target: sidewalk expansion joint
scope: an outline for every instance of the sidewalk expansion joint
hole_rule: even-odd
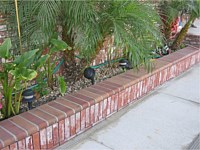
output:
[[[91,137],[89,137],[89,139],[94,141],[97,142],[97,143],[102,145],[106,147],[107,148],[112,149],[110,150],[114,150],[114,149],[106,145],[102,142],[97,141],[99,140],[94,139]]]
[[[200,104],[200,102],[197,102],[190,99],[188,99],[174,95],[167,93],[159,91],[157,91],[158,93],[167,95],[178,98],[180,99],[191,103],[196,104],[199,106]]]

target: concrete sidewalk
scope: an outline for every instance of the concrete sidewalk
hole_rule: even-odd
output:
[[[190,27],[188,31],[189,34],[196,35],[200,35],[200,19],[196,19],[194,22],[194,24],[197,28]]]
[[[166,149],[168,150],[187,149],[196,138],[200,131],[200,77],[199,79],[200,71],[200,64],[198,64],[180,76],[164,84],[142,99],[138,102],[132,104],[94,127],[76,138],[57,148],[58,150],[63,149],[69,149],[74,150],[78,149],[83,150],[105,150],[109,149],[120,150],[127,150]]]

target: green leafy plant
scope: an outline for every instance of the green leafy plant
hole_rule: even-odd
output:
[[[59,90],[62,96],[64,96],[64,95],[66,92],[67,87],[63,76],[62,77],[58,76],[58,78]]]
[[[39,73],[38,76],[36,78],[36,83],[37,83],[35,87],[32,89],[37,93],[35,94],[40,94],[36,96],[37,97],[35,98],[40,98],[38,97],[37,96],[43,96],[48,94],[48,90],[47,89],[48,87],[44,77],[45,77],[46,73],[45,75],[45,71],[40,71],[40,75]]]
[[[71,50],[67,50],[63,53],[63,57],[65,60],[66,66],[71,66],[76,64],[75,55],[78,50],[81,57],[80,63],[83,69],[96,58],[96,56],[103,47],[104,43],[107,38],[113,38],[113,44],[111,45],[117,49],[121,49],[125,51],[133,65],[133,66],[137,66],[142,63],[146,64],[147,67],[150,62],[149,54],[151,49],[155,48],[162,40],[158,26],[160,23],[160,18],[152,5],[148,3],[148,0],[144,2],[136,1],[68,1],[60,0],[62,1],[55,0],[47,1],[35,0],[33,1],[27,1],[19,2],[19,12],[22,29],[22,40],[24,45],[46,45],[52,37],[53,33],[56,32],[62,36],[62,40],[66,42],[71,48]],[[12,5],[5,1],[0,7],[3,12],[9,12],[12,20],[16,15]],[[6,2],[9,7],[2,7],[6,5]]]
[[[55,66],[56,62],[55,64],[56,60],[53,60],[52,57],[55,56],[56,53],[60,51],[65,51],[66,49],[70,50],[71,49],[64,41],[55,39],[51,39],[50,44],[50,48],[48,54],[45,54],[47,55],[43,57],[47,57],[47,60],[46,67],[45,67],[47,71],[47,79],[48,87],[51,87],[49,88],[53,89],[53,73]]]
[[[11,62],[8,61],[11,57],[10,51],[9,51],[12,45],[11,44],[11,40],[9,39],[5,39],[4,43],[0,46],[0,57],[5,59],[5,63],[2,63],[2,69],[0,72],[0,82],[3,88],[1,89],[4,97],[2,112],[5,118],[7,118],[11,116],[11,115],[15,115],[19,113],[19,110],[21,102],[22,97],[22,93],[25,88],[27,88],[27,83],[33,79],[37,76],[37,72],[35,70],[31,69],[30,70],[31,65],[30,60],[34,57],[38,50],[39,49],[29,51],[24,53]]]
[[[185,25],[181,30],[179,33],[176,37],[171,46],[171,49],[174,50],[178,49],[183,41],[185,37],[186,36],[189,29],[191,25],[195,20],[195,19],[200,17],[200,1],[198,0],[194,0],[192,1],[187,1],[188,5],[188,7],[187,7],[189,12],[189,16],[190,15],[188,20]]]

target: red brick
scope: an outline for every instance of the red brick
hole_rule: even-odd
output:
[[[143,79],[149,76],[151,73],[148,73],[147,68],[146,70],[143,66],[138,69],[140,70],[134,70],[136,71],[130,70],[129,69],[126,73],[126,75],[130,75],[130,77],[133,76],[133,77],[137,77],[137,81],[135,82],[139,82],[138,81]]]
[[[42,129],[46,127],[47,127],[48,123],[49,122],[47,122],[36,116],[35,116],[29,112],[25,112],[21,114],[20,115],[20,116],[32,122],[33,123],[38,125],[40,129]]]
[[[147,85],[148,87],[147,83],[150,78],[151,83],[150,81],[151,87],[153,85],[152,81],[153,81],[152,75],[149,77],[144,79],[142,83],[142,88],[143,86],[142,91],[142,95],[145,95],[147,92]]]
[[[122,105],[123,100],[122,99],[122,92],[123,91],[119,92],[118,103],[118,110],[120,110]]]
[[[106,116],[110,115],[111,111],[111,97],[108,97],[107,100],[107,105]]]
[[[26,148],[26,146],[25,139],[21,139],[23,140],[18,141],[18,149],[21,150],[25,150]]]
[[[189,56],[188,59],[187,57],[185,61],[186,65],[186,69],[189,69],[190,65],[191,58]]]
[[[17,143],[15,143],[13,144],[10,145],[10,150],[18,150]]]
[[[103,82],[98,83],[98,86],[104,87],[109,89],[113,91],[115,93],[119,92],[120,90],[121,89],[113,85],[106,84],[102,81]]]
[[[19,116],[16,116],[9,119],[9,120],[14,123],[16,124],[25,130],[28,134],[29,135],[30,135],[38,131],[39,131],[39,129],[38,125],[31,123],[27,120]]]
[[[172,63],[165,61],[159,60],[161,59],[156,59],[156,61],[154,61],[154,68],[152,69],[154,69],[152,73],[158,72],[159,71],[171,65]]]
[[[40,129],[40,141],[41,149],[47,149],[47,136],[46,129],[42,129],[41,131]]]
[[[46,128],[46,132],[47,146],[48,150],[49,149],[53,148],[54,144],[53,143],[53,131],[52,126],[50,126]]]
[[[164,76],[165,74],[163,83],[167,81],[168,79],[169,74],[168,76],[169,72],[169,67],[164,70]]]
[[[71,116],[70,117],[70,131],[71,135],[69,136],[73,137],[76,133],[76,125],[75,114]]]
[[[152,82],[153,86],[153,90],[154,89],[158,86],[156,84],[157,78],[157,74],[153,74],[153,84]],[[149,92],[148,90],[147,92]]]
[[[90,116],[91,118],[90,112],[90,108],[86,108],[86,128],[89,128],[91,125],[91,121],[89,120],[91,120]],[[94,105],[93,104],[93,106],[94,106]]]
[[[128,74],[123,74],[118,76],[122,77],[120,78],[127,79],[131,79],[129,80],[137,82],[139,78],[140,77],[136,77],[132,75]],[[131,81],[131,83],[132,83],[132,82]]]
[[[164,83],[166,80],[167,75],[167,71],[168,69],[167,68],[161,71],[160,72],[160,78],[159,76],[160,80],[160,85]]]
[[[155,75],[155,82],[154,80],[155,87],[159,86],[159,72],[156,72]],[[148,89],[148,91],[149,91],[149,90]]]
[[[5,147],[0,150],[10,150],[9,146]]]
[[[110,82],[107,80],[104,81],[103,81],[99,84],[103,84],[105,86],[112,88],[113,87],[116,92],[118,92],[122,90],[123,89],[125,88],[121,85],[116,83]],[[118,90],[115,90],[116,89]]]
[[[94,116],[94,123],[97,123],[99,120],[99,103],[97,103],[96,102],[95,107],[94,111],[95,109]]]
[[[117,111],[118,109],[118,103],[119,97],[119,93],[116,93],[115,96],[115,100],[114,111]]]
[[[63,97],[60,97],[63,99],[67,101],[68,102],[68,106],[69,106],[75,110],[77,112],[81,110],[86,107],[88,107],[88,103],[81,100],[68,94],[69,95],[67,95]]]
[[[121,108],[125,106],[125,96],[126,98],[125,94],[125,90],[122,90],[121,93],[122,97],[120,105]]]
[[[8,120],[1,121],[1,124],[0,122],[1,127],[2,127],[16,136],[18,140],[20,140],[26,137],[27,135],[28,137],[28,132],[27,134],[26,130],[23,130],[15,125],[14,123],[7,119]]]
[[[40,149],[40,137],[39,132],[37,132],[32,135],[33,141],[33,148],[36,150]]]
[[[106,118],[107,112],[107,99],[104,99],[103,102],[103,118]]]
[[[172,53],[174,54],[170,54],[163,57],[159,58],[159,60],[170,62],[175,63],[184,58],[184,54],[180,53]]]
[[[26,149],[29,150],[33,149],[33,147],[32,136],[28,136],[28,138],[27,136],[25,140],[26,142]]]
[[[138,82],[136,86],[136,95],[137,99],[140,98],[140,88],[141,82]]]
[[[155,87],[154,81],[155,79],[155,75],[151,75],[153,76],[149,77],[149,83],[145,86],[149,87],[149,91],[153,90]],[[146,94],[148,92],[147,90]],[[148,84],[149,84],[149,85],[148,86]]]
[[[81,129],[81,116],[80,112],[78,112],[75,114],[76,124],[75,122],[76,126],[76,133],[79,133]]]
[[[138,83],[137,83],[133,85],[133,89],[132,89],[134,93],[133,97],[134,95],[134,99],[132,100],[136,100],[137,98],[137,89],[138,91],[137,86]]]
[[[59,120],[59,143],[63,143],[63,142],[65,139],[65,120],[61,120],[60,122]]]
[[[92,126],[95,122],[94,118],[95,110],[95,106],[93,104],[90,108],[90,122]]]
[[[3,142],[1,146],[0,144],[1,147],[0,148],[2,148],[4,146],[9,145],[13,143],[19,139],[15,138],[17,137],[10,134],[10,133],[2,129],[0,125],[0,134],[1,132],[0,137],[1,141]],[[4,145],[3,144],[4,142]]]
[[[96,90],[105,92],[109,94],[109,96],[110,96],[115,93],[114,91],[105,87],[100,86],[98,84],[90,86]]]
[[[172,65],[170,68],[169,72],[170,74],[169,78],[171,79],[172,78],[176,77],[176,73],[177,67],[176,69],[177,65]]]
[[[152,76],[154,75],[151,76],[145,79],[145,81],[143,83],[143,94],[147,94],[151,89],[153,87],[154,81],[153,82],[154,78]]]
[[[77,105],[72,104],[67,100],[63,99],[65,98],[61,99],[63,98],[58,98],[58,100],[57,98],[55,102],[58,104],[63,106],[62,110],[63,108],[63,112],[64,110],[68,117],[69,116],[70,116],[76,112],[76,107],[78,111],[79,107],[75,106]]]
[[[139,83],[139,88],[138,86],[139,90],[139,97],[143,96],[142,95],[143,84],[143,80],[142,79]]]
[[[104,81],[103,81],[100,83],[107,85],[112,86],[116,88],[118,88],[118,92],[122,90],[123,89],[125,88],[120,84],[116,84],[118,83],[111,82],[107,80]]]
[[[54,102],[49,102],[48,104],[42,105],[36,108],[37,109],[38,109],[55,117],[56,117],[56,122],[59,122],[57,121],[62,120],[67,116],[66,113],[61,110],[57,109],[52,106],[49,106]]]
[[[98,95],[99,96],[105,98],[109,96],[109,94],[107,92],[101,91],[97,89],[90,87],[89,88],[85,88],[85,90]],[[96,101],[96,103],[98,102],[100,101]]]
[[[198,50],[199,49],[192,47],[194,46],[189,46],[187,47],[186,47],[182,49],[177,51],[176,53],[179,54],[180,53],[186,55],[184,56],[189,56],[197,52]]]
[[[81,106],[81,110],[87,108],[89,105],[90,107],[90,102],[86,101],[83,99],[79,98],[74,95],[70,95],[72,94],[65,96],[65,98],[73,102],[74,103],[75,103],[79,106]]]
[[[103,116],[103,105],[104,101],[100,101],[102,102],[99,102],[99,116],[98,114],[99,121],[103,119],[104,119]]]
[[[31,110],[30,112],[31,114],[44,120],[48,125],[48,126],[51,125],[57,121],[59,119],[55,116],[51,115],[36,108],[36,109]]]
[[[75,110],[73,106],[72,108],[68,103],[67,101],[67,106],[65,102],[66,102],[66,101],[62,99],[57,99],[56,101],[48,103],[48,105],[49,105],[63,112],[64,112],[64,118],[63,119],[70,115],[74,113],[75,112],[71,109],[74,109]],[[78,108],[78,106],[74,106],[77,108]]]
[[[116,76],[113,77],[108,79],[108,81],[116,84],[116,83],[121,85],[123,88],[123,89],[127,87],[131,84],[130,81],[130,79],[121,78]]]
[[[85,96],[87,96],[94,99],[95,103],[94,104],[99,102],[104,99],[103,98],[101,95],[97,94],[96,94],[85,89],[81,89],[80,91],[79,89],[79,93]]]
[[[192,58],[191,59],[190,66],[193,66],[196,62],[196,56],[194,55],[190,57]]]
[[[85,109],[81,111],[81,131],[84,131],[86,126],[86,109]]]
[[[123,94],[124,98],[124,102],[123,106],[126,106],[128,103],[128,86],[124,91],[124,96]]]
[[[134,100],[134,85],[132,85],[131,88],[130,98],[131,102]]]
[[[131,92],[132,90],[131,85],[128,89],[128,103],[132,102],[131,101]]]
[[[115,106],[115,94],[111,96],[111,114],[114,112]]]
[[[67,141],[70,137],[70,121],[69,117],[65,119],[65,138]]]
[[[56,124],[53,124],[53,144],[54,146],[58,146],[59,142],[59,138],[58,127],[58,123],[54,123]]]
[[[83,95],[78,92],[80,91],[76,92],[72,94],[73,96],[83,100],[91,104],[89,106],[93,105],[95,102],[96,101],[92,98],[87,96],[88,95]]]

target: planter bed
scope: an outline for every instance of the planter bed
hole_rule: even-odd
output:
[[[21,114],[0,122],[0,149],[8,150],[19,149],[51,149],[60,145],[95,125],[99,122],[105,119],[114,113],[125,107],[132,102],[137,100],[156,87],[177,76],[188,69],[192,66],[200,61],[200,49],[190,46],[156,60],[155,61],[155,69],[150,73],[148,73],[141,67],[139,71],[130,70],[101,82],[63,97],[60,97],[53,101]]]

